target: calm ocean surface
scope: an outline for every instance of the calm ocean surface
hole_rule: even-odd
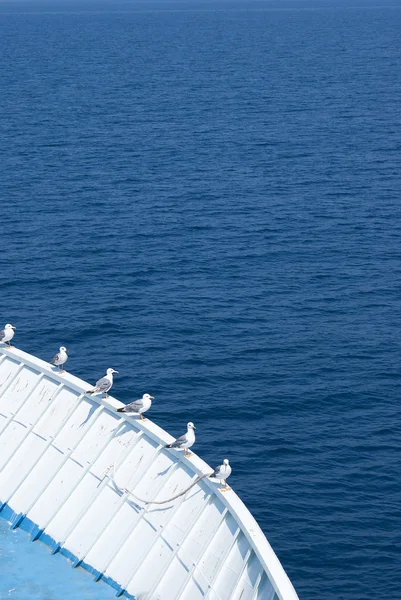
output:
[[[76,4],[0,2],[0,154],[1,234],[0,324],[17,325],[16,346],[49,360],[62,343],[71,350],[69,370],[92,383],[110,366],[119,370],[113,394],[127,403],[147,391],[156,397],[150,417],[173,434],[180,435],[190,419],[197,425],[196,451],[212,466],[228,456],[233,466],[232,485],[256,516],[302,600],[401,600],[401,476],[400,441],[401,335],[401,6],[340,7],[324,2],[275,3],[176,3]],[[66,567],[57,584],[51,577],[63,561],[44,557],[46,549],[28,543],[21,531],[8,534],[4,521],[0,533],[0,599],[22,600],[114,598],[114,591]]]

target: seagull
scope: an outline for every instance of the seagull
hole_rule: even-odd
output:
[[[6,324],[4,330],[0,330],[0,342],[4,343],[4,344],[8,343],[8,347],[12,347],[10,343],[10,342],[13,338],[15,334],[16,327],[11,325],[12,324]]]
[[[146,393],[145,393],[142,398],[132,402],[124,407],[117,409],[117,412],[121,412],[131,414],[139,414],[141,420],[146,421],[144,420],[148,420],[141,415],[150,409],[152,403],[153,397]]]
[[[194,430],[196,429],[193,423],[189,422],[187,425],[187,430],[186,434],[182,435],[173,442],[165,446],[167,448],[184,449],[184,456],[191,456],[192,453],[187,454],[187,450],[194,445],[195,441],[195,435]]]
[[[107,368],[106,376],[97,381],[96,386],[91,390],[89,390],[85,393],[94,395],[101,394],[105,393],[108,398],[108,392],[111,388],[113,384],[113,373],[117,373],[119,372],[111,368]]]
[[[229,463],[229,459],[224,459],[223,464],[216,467],[211,477],[213,477],[219,480],[221,485],[224,480],[225,487],[220,487],[220,491],[226,491],[232,489],[227,485],[226,480],[232,473],[232,469]]]
[[[59,348],[59,352],[55,354],[55,355],[51,361],[51,364],[57,366],[60,373],[64,372],[63,366],[66,362],[68,360],[67,349],[63,346]],[[61,366],[61,371],[60,369]]]

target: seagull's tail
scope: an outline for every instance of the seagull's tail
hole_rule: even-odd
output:
[[[126,408],[128,407],[125,406],[121,408],[119,408],[118,407],[117,412],[127,412]]]
[[[93,394],[95,390],[93,389],[91,390],[89,390],[84,393],[88,394]]]

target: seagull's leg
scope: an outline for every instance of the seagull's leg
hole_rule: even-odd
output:
[[[140,413],[140,418],[142,421],[146,421],[147,419],[143,417],[142,413]]]
[[[231,488],[227,485],[226,480],[220,480],[220,486],[219,491],[224,492],[230,490]],[[224,481],[224,487],[222,487],[223,483]]]

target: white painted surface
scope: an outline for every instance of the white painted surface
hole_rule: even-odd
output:
[[[14,512],[25,515],[77,558],[111,579],[139,600],[297,600],[297,596],[281,565],[253,517],[233,491],[220,493],[218,482],[205,478],[180,497],[165,504],[144,504],[133,496],[148,500],[168,499],[189,487],[202,474],[209,473],[213,470],[196,455],[186,459],[183,454],[163,448],[173,438],[151,421],[142,422],[114,410],[122,404],[113,398],[105,399],[85,396],[87,383],[69,374],[60,375],[48,364],[19,350],[0,348],[0,502],[7,502]],[[105,475],[111,465],[115,465],[114,479]]]

